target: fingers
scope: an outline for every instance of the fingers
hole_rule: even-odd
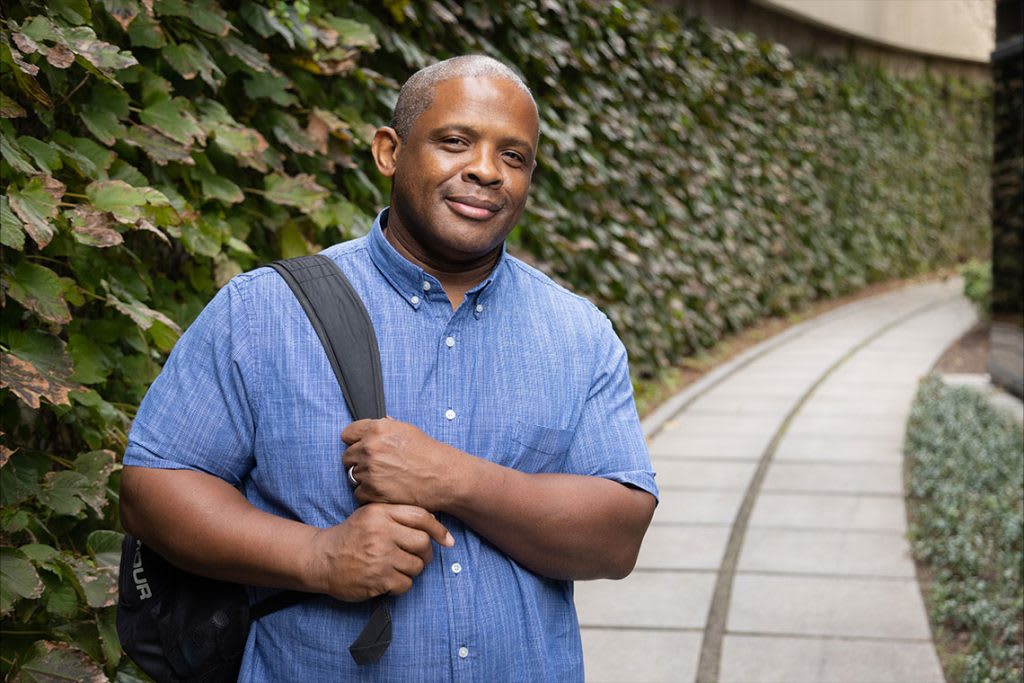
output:
[[[446,547],[453,547],[454,539],[445,527],[429,512],[421,507],[406,505],[391,505],[388,510],[389,514],[394,521],[401,525],[422,531],[439,544]]]
[[[362,439],[378,420],[372,419],[365,419],[352,422],[342,431],[341,437],[344,443],[351,445]]]

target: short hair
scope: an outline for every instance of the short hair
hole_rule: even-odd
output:
[[[437,85],[445,81],[464,78],[494,78],[510,81],[531,98],[535,111],[538,107],[529,88],[520,76],[507,65],[489,56],[476,54],[453,57],[423,68],[412,75],[400,89],[390,125],[396,132],[400,140],[405,141],[409,132],[416,121],[432,104]]]

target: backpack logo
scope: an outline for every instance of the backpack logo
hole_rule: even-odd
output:
[[[142,564],[142,545],[140,540],[136,540],[136,550],[134,559],[132,576],[141,601],[152,597],[152,592],[149,583],[145,576]]]

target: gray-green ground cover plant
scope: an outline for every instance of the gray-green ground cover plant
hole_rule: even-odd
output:
[[[992,405],[984,394],[967,387],[949,387],[935,374],[923,380],[909,420],[905,448],[909,463],[908,495],[913,509],[910,533],[914,555],[925,567],[930,578],[925,597],[946,669],[947,679],[959,683],[1019,683],[1024,675],[1024,590],[1021,573],[1024,566],[1024,437],[1020,423]]]

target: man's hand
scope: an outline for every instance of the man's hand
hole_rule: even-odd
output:
[[[311,571],[320,587],[319,591],[341,600],[352,602],[362,601],[383,594],[403,594],[412,587],[414,577],[418,576],[432,559],[432,540],[449,548],[455,543],[447,529],[423,508],[405,505],[370,504],[359,508],[343,522],[335,526],[319,530],[313,538],[313,554]]]
[[[353,468],[353,475],[358,484],[353,494],[360,503],[381,502],[414,505],[433,511],[444,509],[444,502],[452,487],[452,478],[457,474],[459,461],[470,456],[452,447],[437,441],[412,425],[389,418],[373,420],[359,420],[346,427],[341,436],[347,447],[343,457],[345,469]]]

